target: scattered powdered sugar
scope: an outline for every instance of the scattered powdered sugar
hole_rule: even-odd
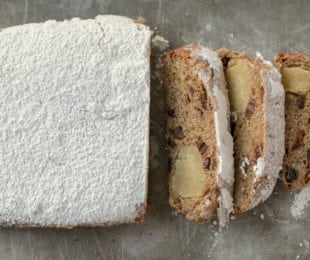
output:
[[[268,66],[273,67],[273,64],[269,61],[264,59],[263,55],[259,52],[256,52],[256,57],[262,61],[263,63],[264,64]]]
[[[248,165],[250,165],[249,159],[246,157],[244,157],[241,164],[240,169],[242,174],[246,177],[247,177],[246,169]]]
[[[219,199],[221,202],[222,200],[223,208],[230,210],[228,211],[231,212],[233,211],[233,199],[230,192],[226,189],[224,188],[222,189],[221,190],[221,195]]]
[[[297,219],[300,219],[304,213],[304,210],[309,206],[310,202],[310,186],[307,186],[299,192],[300,193],[295,194],[294,200],[290,210],[293,217]]]
[[[151,79],[157,81],[161,81],[162,69],[163,66],[161,61],[161,57],[164,51],[168,48],[169,48],[169,42],[161,36],[155,34],[154,33],[151,41],[154,48],[152,52],[152,60],[153,60],[152,64],[153,64],[151,76]],[[156,87],[161,88],[161,84],[156,84]],[[154,62],[155,60],[155,63],[153,63]]]
[[[161,36],[157,35],[155,35],[152,39],[151,41],[153,45],[153,46],[157,47],[160,51],[163,51],[167,49],[168,47],[169,49],[169,44],[168,40],[167,40]]]
[[[263,157],[259,157],[257,160],[257,164],[253,166],[253,169],[256,175],[256,180],[263,176],[265,167],[265,162]]]
[[[237,111],[233,111],[232,113],[231,111],[231,120],[232,122],[236,122],[238,118],[238,116]]]

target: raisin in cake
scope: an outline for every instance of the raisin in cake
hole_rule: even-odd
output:
[[[170,203],[187,218],[201,223],[206,219],[219,219],[220,225],[224,225],[232,209],[233,169],[233,149],[232,138],[229,131],[229,106],[222,65],[221,61],[216,53],[209,49],[198,45],[191,45],[168,52],[163,58],[163,83],[166,91],[167,121],[167,137],[170,155],[169,162],[169,171]]]
[[[0,158],[0,224],[5,225],[56,227],[70,228],[76,226],[86,226],[109,225],[142,220],[145,209],[147,189],[148,143],[150,88],[149,82],[150,32],[149,28],[128,18],[115,16],[99,16],[94,19],[86,20],[75,19],[62,22],[50,21],[40,24],[31,24],[3,29],[0,33],[0,146],[2,156]]]
[[[218,53],[223,62],[229,95],[232,116],[231,121],[232,134],[234,139],[235,175],[234,198],[234,211],[236,214],[244,212],[254,207],[267,199],[272,192],[278,178],[278,174],[281,169],[284,150],[284,91],[280,79],[280,75],[270,62],[265,62],[259,54],[256,58],[252,58],[243,53],[234,52],[226,49],[219,49]]]
[[[282,75],[282,80],[285,90],[285,114],[286,118],[285,139],[285,151],[283,173],[283,180],[286,188],[290,190],[298,190],[310,184],[310,58],[298,53],[281,53],[275,59],[276,66]]]

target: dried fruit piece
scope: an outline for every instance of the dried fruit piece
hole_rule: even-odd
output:
[[[294,168],[290,168],[286,171],[285,176],[285,178],[287,182],[292,182],[298,179],[299,174],[297,170]]]
[[[308,71],[298,67],[283,67],[281,71],[282,75],[282,82],[284,86],[286,91],[294,93],[299,94],[305,93],[310,87],[310,71]]]
[[[306,100],[306,96],[300,96],[297,100],[297,106],[299,109],[303,109],[305,106]]]
[[[208,145],[204,144],[206,143],[204,142],[203,141],[201,138],[197,141],[197,146],[201,155],[205,155],[205,153],[206,153],[208,149]]]
[[[203,164],[204,168],[209,170],[210,169],[211,159],[212,158],[208,157],[204,160]]]
[[[203,142],[199,148],[199,150],[202,155],[206,153],[208,149],[208,146],[204,143]]]
[[[304,143],[305,131],[303,130],[299,130],[296,134],[294,143],[292,147],[292,150],[298,149],[304,146],[305,145]]]
[[[175,110],[173,109],[168,109],[167,111],[167,115],[170,117],[176,117]]]
[[[208,109],[208,102],[206,93],[205,92],[201,95],[200,99],[202,107],[206,110]]]
[[[225,70],[225,74],[228,86],[230,103],[231,107],[231,111],[236,111],[239,113],[243,113],[243,112],[250,97],[251,89],[249,82],[251,82],[251,68],[248,61],[244,59],[238,59],[235,65],[229,67]]]
[[[222,58],[222,63],[224,68],[226,68],[228,65],[229,60],[230,62],[230,58],[229,57],[226,57]]]
[[[177,156],[175,167],[175,173],[172,177],[172,190],[180,195],[183,198],[195,198],[199,197],[203,195],[206,182],[206,176],[202,167],[203,162],[199,151],[197,147],[193,146],[188,146],[181,148]]]
[[[181,126],[176,127],[174,130],[171,131],[173,136],[175,136],[173,137],[177,139],[181,139],[185,138],[185,136],[183,130]]]
[[[248,103],[244,112],[244,116],[247,117],[249,117],[253,115],[256,107],[256,103],[255,99],[250,99],[249,103]]]

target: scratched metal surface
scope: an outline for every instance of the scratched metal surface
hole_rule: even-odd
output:
[[[164,121],[162,109],[164,95],[157,78],[153,74],[152,87],[151,124],[151,136],[149,208],[145,223],[102,228],[87,228],[69,231],[57,231],[46,229],[24,229],[0,228],[0,259],[186,259],[272,259],[310,259],[309,243],[310,239],[310,209],[308,208],[302,218],[298,221],[291,217],[290,211],[293,195],[285,191],[279,183],[271,198],[264,204],[232,221],[227,229],[218,232],[215,226],[207,224],[201,225],[188,221],[174,213],[168,203],[168,195],[166,169],[166,156],[164,134]],[[278,52],[287,51],[299,51],[309,55],[310,31],[310,0],[287,1],[221,0],[204,1],[140,0],[123,1],[119,0],[19,0],[0,0],[0,28],[31,22],[42,22],[48,19],[64,20],[74,17],[90,18],[100,14],[117,14],[136,18],[140,16],[144,17],[152,28],[156,27],[161,34],[170,41],[171,47],[176,47],[192,42],[199,42],[215,48],[224,47],[247,51],[251,55],[258,50],[269,60]]]

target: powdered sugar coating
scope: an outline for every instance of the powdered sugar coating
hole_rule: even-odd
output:
[[[263,157],[259,157],[257,160],[257,164],[253,166],[253,171],[255,172],[256,176],[256,180],[257,180],[263,176],[266,172],[265,171],[265,162]]]
[[[228,93],[225,85],[225,81],[222,63],[216,52],[201,46],[191,49],[193,56],[202,58],[202,59],[207,61],[211,70],[213,70],[213,77],[210,75],[211,71],[205,72],[198,72],[200,78],[204,81],[206,85],[210,86],[210,91],[214,98],[216,108],[214,114],[216,131],[217,153],[219,164],[217,179],[220,191],[220,195],[218,199],[219,203],[218,213],[219,225],[224,226],[228,219],[230,214],[233,210],[232,196],[234,180],[233,153],[233,140],[229,130],[229,117],[230,113],[229,106]]]
[[[258,161],[255,167],[255,172],[258,173],[255,180],[257,182],[261,182],[255,198],[249,207],[249,209],[253,208],[260,203],[266,200],[271,194],[276,184],[280,170],[282,169],[283,158],[284,154],[284,137],[285,127],[284,104],[285,95],[283,87],[281,83],[281,74],[268,62],[263,61],[263,63],[269,67],[268,69],[264,68],[261,72],[261,76],[263,80],[263,84],[265,85],[265,118],[266,122],[265,143],[265,157]],[[257,58],[263,59],[261,55]]]
[[[243,177],[248,177],[246,172],[246,168],[250,165],[250,161],[249,161],[248,157],[244,157],[242,160],[242,162],[240,167],[241,173],[245,176]]]
[[[91,20],[74,19],[62,22],[51,21],[41,24],[31,24],[3,29],[0,34],[0,58],[1,62],[0,89],[0,144],[2,154],[0,176],[0,223],[11,225],[72,227],[79,225],[107,225],[126,222],[134,222],[136,217],[143,213],[147,194],[148,139],[150,90],[149,85],[150,30],[128,18],[115,16],[99,16]]]

